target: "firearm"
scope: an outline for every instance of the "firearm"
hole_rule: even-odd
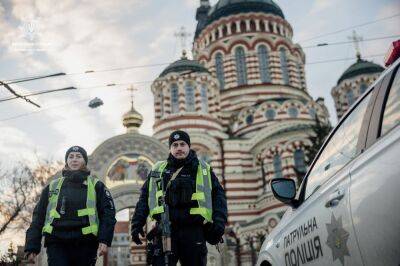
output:
[[[163,193],[162,197],[161,198],[161,203],[164,209],[164,213],[161,213],[161,218],[160,222],[161,228],[162,243],[164,256],[164,262],[166,266],[170,265],[169,264],[169,256],[171,253],[171,230],[169,212],[169,207],[165,200],[166,190],[164,182],[161,176],[161,185]]]

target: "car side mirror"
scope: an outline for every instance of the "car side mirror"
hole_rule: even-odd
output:
[[[271,180],[271,185],[272,191],[275,197],[280,201],[291,206],[296,208],[298,206],[298,202],[295,198],[296,194],[296,186],[294,180],[287,178],[276,178]]]

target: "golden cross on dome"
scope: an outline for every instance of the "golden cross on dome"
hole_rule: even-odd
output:
[[[185,27],[183,25],[178,32],[175,32],[174,36],[179,39],[180,39],[181,44],[182,52],[184,55],[183,57],[186,57],[186,48],[187,38],[191,36],[190,32],[186,31]]]
[[[132,86],[134,85],[132,85],[126,89],[128,90],[126,91],[130,91],[131,103],[131,107],[133,108],[134,92],[135,91],[137,91],[137,89]]]
[[[352,35],[347,38],[352,41],[353,41],[354,47],[356,51],[356,55],[358,59],[361,59],[360,47],[359,43],[361,42],[359,41],[363,41],[363,37],[361,35],[357,35],[356,31],[354,29]]]

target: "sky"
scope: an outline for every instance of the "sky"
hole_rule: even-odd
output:
[[[81,145],[91,153],[97,146],[110,137],[125,133],[121,120],[122,114],[129,110],[129,93],[126,89],[131,82],[135,88],[135,107],[145,117],[140,133],[151,135],[154,121],[153,98],[150,87],[152,82],[169,63],[179,58],[181,49],[180,42],[174,35],[182,25],[191,34],[186,47],[190,47],[196,23],[195,14],[199,0],[103,1],[52,1],[48,0],[24,1],[0,0],[0,80],[4,80],[63,72],[71,75],[15,84],[12,88],[21,93],[32,93],[44,90],[75,86],[77,90],[30,97],[42,106],[40,109],[20,99],[0,103],[0,159],[7,155],[8,162],[29,158],[35,152],[43,157],[62,160],[65,150],[72,145]],[[310,38],[368,22],[400,14],[400,0],[295,0],[277,0],[294,31],[294,41],[304,47],[322,43],[347,41],[353,29],[312,40]],[[336,124],[336,116],[330,91],[342,73],[355,59],[337,62],[313,64],[318,61],[356,57],[352,43],[330,47],[304,48],[307,62],[306,69],[306,78],[309,93],[315,98],[324,97],[330,113],[332,123]],[[358,34],[365,39],[400,35],[400,15],[393,18],[356,28]],[[365,56],[385,54],[393,38],[361,43],[361,53]],[[156,64],[156,66],[87,74],[81,74],[88,70],[100,70]],[[88,100],[98,97],[104,101],[104,105],[95,109],[88,108]],[[10,92],[1,87],[0,98],[10,97]],[[366,58],[382,65],[383,56]],[[124,84],[124,86],[103,87],[109,83]]]
[[[77,90],[32,97],[32,101],[41,104],[40,109],[20,99],[0,103],[0,161],[7,166],[18,160],[30,159],[35,153],[46,159],[63,160],[65,151],[72,145],[84,146],[89,154],[106,139],[125,132],[121,119],[123,114],[130,109],[130,94],[127,90],[129,83],[135,86],[135,107],[144,117],[144,122],[139,132],[146,135],[152,135],[152,126],[154,122],[153,99],[150,87],[152,82],[167,65],[180,57],[181,49],[180,42],[174,35],[183,25],[192,35],[187,44],[190,48],[196,23],[195,13],[199,0],[130,0],[102,1],[0,0],[0,80],[4,81],[19,78],[63,72],[70,75],[11,85],[13,89],[22,94],[74,86]],[[350,27],[396,15],[398,16],[378,22],[354,28],[364,39],[400,35],[400,0],[276,0],[294,31],[293,41],[304,47],[324,43],[347,41],[352,32]],[[306,55],[306,76],[308,91],[314,99],[323,97],[330,113],[332,124],[336,124],[336,115],[330,91],[346,68],[355,62],[355,52],[352,44],[303,49]],[[362,56],[381,55],[367,59],[383,65],[383,55],[395,38],[376,41],[361,42]],[[88,108],[88,101],[98,96],[104,101],[104,105],[95,109]],[[87,70],[101,70],[144,65],[155,65],[121,70],[83,74]],[[347,61],[312,64],[316,62],[343,58],[353,58]],[[0,99],[12,96],[0,86]],[[316,39],[312,37],[328,34],[343,29],[349,29]],[[104,87],[109,83],[126,84],[122,86]]]

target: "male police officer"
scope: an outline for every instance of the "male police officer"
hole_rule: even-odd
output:
[[[217,178],[208,164],[198,159],[195,151],[190,149],[190,137],[186,132],[179,130],[172,133],[169,138],[170,153],[167,160],[156,163],[152,170],[162,177],[166,189],[165,200],[169,208],[171,227],[172,253],[169,257],[169,265],[176,265],[178,259],[183,266],[190,265],[207,265],[207,253],[206,240],[212,244],[217,244],[222,238],[227,220],[227,207],[225,194]],[[159,201],[160,193],[164,194],[162,190],[162,185],[150,174],[141,191],[141,195],[132,218],[132,239],[138,245],[142,244],[138,234],[144,236],[143,228],[148,215],[157,221],[159,227],[160,215],[164,211]],[[156,236],[156,244],[152,265],[164,265],[165,261],[159,236]]]

